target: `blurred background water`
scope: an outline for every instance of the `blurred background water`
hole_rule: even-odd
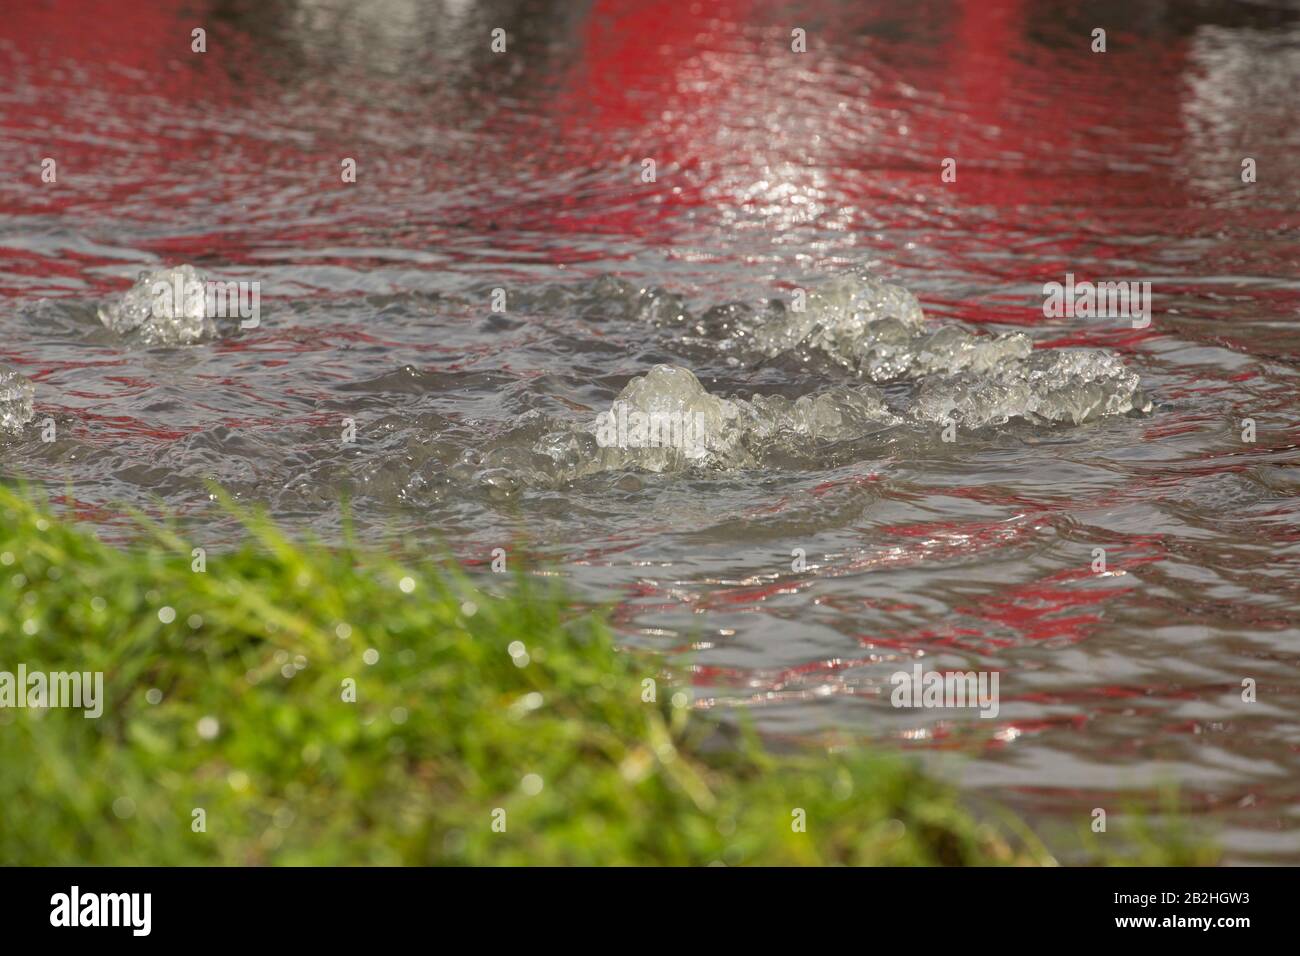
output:
[[[485,566],[494,547],[549,564],[589,600],[611,601],[623,641],[659,651],[702,708],[749,713],[774,744],[872,742],[917,752],[970,791],[1009,803],[1040,829],[1087,827],[1092,808],[1149,802],[1156,784],[1172,781],[1233,862],[1300,862],[1300,508],[1300,133],[1300,6],[1293,3],[1026,0],[842,2],[279,0],[10,0],[0,25],[0,360],[36,382],[36,421],[55,420],[58,439],[43,443],[38,426],[0,442],[0,474],[27,479],[111,536],[129,528],[122,504],[179,514],[215,549],[238,532],[211,497],[208,480],[328,539],[338,535],[345,496],[365,537],[406,535]],[[795,361],[740,362],[693,322],[724,302],[755,303],[863,265],[915,292],[931,319],[1029,334],[1039,346],[1111,348],[1141,377],[1153,411],[1071,427],[1011,423],[952,444],[896,441],[827,450],[762,468],[711,474],[606,473],[548,487],[486,481],[476,462],[515,443],[536,415],[587,423],[634,377],[663,361],[691,368],[713,393],[801,395],[836,382],[836,371]],[[95,316],[143,270],[185,262],[217,278],[262,283],[261,327],[186,348],[147,348],[112,335]],[[1000,715],[892,709],[887,677],[913,663],[1001,673]],[[1043,318],[1042,284],[1077,277],[1152,282],[1154,321]],[[1093,548],[1106,548],[1108,574],[1092,573]],[[507,312],[491,312],[491,289],[507,290]],[[340,442],[341,419],[356,421],[358,441]],[[957,181],[940,181],[943,158],[957,159]],[[207,30],[207,53],[190,51],[195,27]],[[57,160],[57,183],[40,181],[45,157]],[[807,53],[791,52],[792,29],[806,30]],[[356,159],[356,183],[341,182],[342,159]],[[1107,52],[1091,51],[1094,28],[1107,29]],[[507,52],[490,51],[493,29],[506,30]],[[1256,421],[1256,442],[1241,441],[1241,419]],[[1258,701],[1241,701],[1243,679],[1256,681]]]

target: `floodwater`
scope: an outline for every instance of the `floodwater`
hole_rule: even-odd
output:
[[[214,549],[238,533],[213,500],[208,481],[328,539],[340,533],[345,497],[363,536],[443,543],[486,574],[493,555],[563,574],[586,599],[609,601],[623,642],[657,651],[700,708],[750,716],[776,746],[866,741],[919,754],[975,795],[1008,803],[1050,838],[1178,783],[1198,829],[1219,836],[1230,862],[1300,862],[1300,132],[1300,7],[1293,3],[851,2],[772,3],[221,0],[140,4],[29,0],[0,16],[0,364],[33,384],[1,373],[0,474],[28,479],[110,536],[126,533],[125,504],[178,514]],[[258,324],[218,323],[177,339],[105,326],[138,274],[185,264],[209,278],[260,285]],[[703,414],[702,453],[600,447],[592,428],[626,388],[630,407]],[[891,674],[923,668],[998,673],[998,711],[893,708]],[[1150,282],[1150,324],[1123,317],[1045,316],[1043,285],[1081,281]]]

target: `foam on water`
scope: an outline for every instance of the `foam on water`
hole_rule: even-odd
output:
[[[190,265],[140,273],[136,283],[119,299],[98,309],[98,316],[106,327],[117,334],[130,337],[149,346],[189,345],[213,338],[216,334],[215,322],[207,315],[204,276]]]
[[[0,366],[0,433],[18,433],[34,416],[33,404],[35,390],[32,382],[12,369],[5,366]]]

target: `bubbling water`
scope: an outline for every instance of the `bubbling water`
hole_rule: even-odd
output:
[[[638,289],[609,276],[565,288],[549,287],[529,304],[538,311],[575,310],[607,322],[610,316],[647,321],[670,332],[682,343],[705,348],[734,367],[755,367],[777,358],[824,369],[827,378],[843,380],[800,396],[712,394],[685,365],[661,364],[627,382],[608,412],[581,422],[532,411],[464,452],[453,468],[457,482],[470,477],[493,496],[510,496],[525,487],[557,487],[595,474],[620,471],[705,474],[759,468],[792,460],[819,461],[819,452],[838,443],[857,443],[855,454],[869,454],[902,435],[912,443],[954,442],[956,429],[981,430],[1019,421],[1032,426],[1076,426],[1109,416],[1150,411],[1138,377],[1115,353],[1097,349],[1036,348],[1024,333],[992,334],[928,322],[914,294],[859,270],[831,277],[788,303],[774,300],[757,307],[731,302],[692,316],[680,296],[658,290]],[[118,302],[100,310],[101,320],[114,331],[152,345],[193,345],[218,334],[198,295],[158,296],[161,289],[202,289],[203,278],[191,265],[144,274]]]
[[[141,273],[133,286],[116,301],[101,307],[98,311],[99,318],[110,331],[149,346],[167,346],[190,345],[214,338],[217,333],[214,321],[207,314],[204,277],[192,265],[182,266]]]
[[[630,310],[660,325],[687,330],[687,339],[726,354],[733,363],[749,364],[787,355],[802,363],[829,359],[828,373],[850,373],[852,381],[790,399],[779,395],[723,396],[710,393],[689,368],[662,363],[628,383],[596,423],[572,423],[535,414],[486,452],[479,480],[501,491],[531,484],[555,485],[605,471],[630,470],[705,473],[751,468],[800,457],[816,460],[818,450],[840,442],[886,443],[902,432],[916,442],[955,441],[955,429],[981,430],[1019,421],[1033,427],[1076,426],[1110,416],[1150,412],[1151,404],[1142,391],[1139,377],[1114,353],[1099,349],[1036,348],[1025,334],[984,334],[952,325],[928,326],[917,299],[906,289],[858,272],[833,278],[811,291],[797,309],[775,301],[756,309],[737,303],[712,308],[697,319],[676,295],[598,280],[602,295],[630,305]],[[630,419],[651,426],[616,444],[601,436],[601,425]],[[689,443],[663,440],[665,436],[689,434]],[[570,289],[566,301],[582,301],[584,292]],[[690,427],[668,428],[666,423],[689,423]]]
[[[33,404],[35,390],[32,381],[10,368],[0,365],[0,433],[17,434],[34,416]]]

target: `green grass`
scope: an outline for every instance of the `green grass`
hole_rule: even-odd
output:
[[[114,549],[23,495],[0,487],[0,669],[103,671],[106,705],[97,721],[69,709],[0,709],[0,864],[968,864],[1053,862],[1036,841],[972,816],[949,789],[924,776],[910,762],[860,751],[773,756],[749,738],[723,744],[714,722],[672,702],[674,690],[660,680],[655,703],[643,702],[643,680],[659,677],[654,659],[619,651],[597,615],[576,612],[547,580],[518,576],[501,596],[490,596],[453,567],[377,554],[293,544],[263,520],[248,519],[252,540],[239,552],[207,555],[206,573],[191,571],[191,545],[159,527],[127,551]],[[1143,862],[1196,862],[1205,858],[1149,840]],[[806,813],[806,833],[791,828],[795,809]],[[344,681],[355,680],[356,702],[343,701]],[[204,833],[192,828],[197,807],[207,816]],[[505,810],[505,833],[492,829],[496,810]]]

